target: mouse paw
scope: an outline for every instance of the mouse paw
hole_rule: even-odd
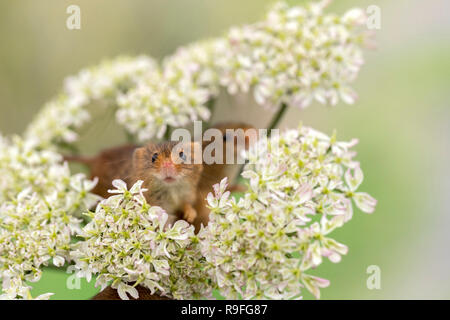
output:
[[[194,208],[190,206],[186,206],[184,211],[183,218],[185,220],[190,223],[193,223],[196,217],[197,217],[197,213],[195,209]]]

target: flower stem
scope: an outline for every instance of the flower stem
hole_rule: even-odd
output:
[[[136,141],[135,136],[125,129],[126,130],[124,130],[127,142],[132,144],[136,144]]]
[[[275,129],[279,124],[282,119],[288,108],[288,106],[286,103],[282,103],[277,113],[273,119],[268,127],[268,136],[270,137],[272,129]]]
[[[78,155],[80,154],[80,150],[79,149],[76,145],[64,142],[60,142],[62,143],[59,143],[59,147],[63,149],[68,150],[73,155]]]
[[[170,141],[172,130],[173,129],[169,126],[168,125],[164,136],[164,141]]]
[[[282,103],[277,113],[272,120],[268,127],[268,129],[267,134],[269,138],[271,135],[271,131],[277,127],[282,119],[288,108],[288,106],[286,103]],[[237,184],[240,177],[243,171],[245,165],[241,165],[239,172],[235,178],[235,183]]]
[[[208,123],[207,121],[208,129],[211,125],[211,120],[213,116],[215,108],[215,104],[216,100],[215,98],[211,98],[206,102],[206,106],[210,111],[210,117]]]

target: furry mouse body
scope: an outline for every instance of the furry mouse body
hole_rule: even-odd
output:
[[[149,144],[143,147],[135,145],[126,145],[105,150],[95,157],[90,158],[66,156],[64,160],[82,163],[89,167],[91,174],[91,178],[97,177],[99,181],[93,192],[105,198],[110,196],[108,190],[112,188],[112,180],[119,179],[124,181],[130,186],[139,180],[144,180],[143,188],[149,190],[143,194],[150,205],[162,207],[169,214],[169,223],[174,223],[180,216],[192,224],[196,216],[196,212],[193,206],[196,201],[197,189],[203,168],[202,164],[186,163],[187,156],[192,153],[198,144],[190,143],[181,145],[176,142],[167,142],[158,144]]]
[[[204,225],[208,224],[210,211],[207,207],[206,197],[212,190],[213,185],[220,182],[226,176],[230,181],[240,166],[236,162],[239,151],[249,147],[251,135],[249,129],[255,129],[248,124],[231,122],[229,123],[219,123],[211,127],[220,131],[215,138],[202,143],[203,150],[218,139],[222,139],[223,145],[220,163],[203,164],[203,165],[173,163],[173,166],[166,164],[177,142],[169,142],[158,144],[149,144],[144,147],[130,144],[106,149],[93,158],[73,156],[65,156],[66,161],[82,163],[89,167],[92,179],[97,177],[99,181],[93,192],[105,198],[109,196],[108,190],[112,188],[112,180],[117,179],[122,179],[130,185],[139,180],[143,180],[145,188],[149,189],[146,196],[150,204],[160,206],[170,213],[176,215],[183,211],[181,215],[186,220],[194,224],[197,231]],[[233,161],[230,165],[226,163],[227,147],[233,146]],[[167,177],[162,175],[163,170],[182,179],[172,181],[171,177],[164,181]],[[230,185],[229,191],[244,191],[245,187],[238,185]],[[239,140],[236,135],[239,129],[245,136],[245,140]]]

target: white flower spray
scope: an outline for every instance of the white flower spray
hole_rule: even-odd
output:
[[[334,136],[330,137],[306,127],[302,127],[297,130],[290,130],[278,137],[263,140],[250,151],[248,157],[250,161],[242,175],[249,179],[249,191],[238,201],[226,191],[227,183],[226,179],[214,187],[214,194],[210,193],[207,199],[211,210],[210,221],[207,227],[200,232],[199,236],[203,254],[214,267],[210,272],[212,279],[216,282],[222,294],[227,298],[260,299],[264,298],[279,299],[301,298],[301,287],[306,287],[316,298],[320,297],[320,288],[328,286],[329,281],[307,274],[308,269],[319,267],[324,256],[335,263],[340,261],[341,255],[347,253],[347,247],[327,236],[336,228],[341,227],[352,217],[353,211],[351,199],[363,212],[372,213],[377,202],[370,195],[356,191],[364,178],[358,163],[353,160],[354,153],[351,149],[357,142],[337,142]]]
[[[161,138],[169,128],[184,127],[196,120],[209,120],[211,113],[208,102],[219,94],[219,81],[217,71],[214,64],[214,59],[220,53],[221,43],[220,39],[197,43],[187,47],[179,48],[175,54],[167,58],[158,72],[148,74],[135,88],[126,94],[120,96],[118,100],[119,111],[117,113],[117,121],[121,124],[140,141],[146,141],[154,137]]]
[[[356,77],[363,62],[362,49],[368,31],[363,28],[365,24],[364,10],[353,9],[341,17],[333,14],[324,14],[323,9],[329,1],[312,2],[305,7],[291,7],[283,2],[277,3],[264,20],[258,23],[232,29],[227,36],[228,48],[220,57],[218,63],[222,70],[221,83],[227,87],[230,93],[253,91],[254,98],[259,104],[278,107],[283,104],[305,108],[314,100],[324,104],[336,105],[340,99],[349,104],[355,103],[356,94],[349,85]]]
[[[135,87],[142,77],[155,71],[158,66],[154,60],[145,56],[140,56],[135,58],[127,57],[119,57],[113,60],[107,60],[96,66],[82,70],[75,76],[68,77],[65,81],[63,91],[60,96],[46,104],[36,118],[28,127],[25,134],[27,138],[34,139],[38,138],[41,147],[52,147],[62,145],[70,145],[78,139],[78,130],[91,119],[89,108],[93,103],[104,106],[115,106],[118,96]]]
[[[62,164],[60,155],[50,151],[39,151],[33,142],[16,138],[11,141],[0,137],[0,206],[0,277],[3,293],[0,298],[5,299],[32,299],[30,292],[31,287],[25,282],[35,282],[40,279],[43,266],[47,266],[51,263],[59,268],[70,260],[69,254],[70,250],[71,236],[80,229],[81,220],[76,218],[77,214],[93,205],[98,201],[98,197],[89,192],[96,183],[85,179],[83,175],[70,175],[67,164]],[[51,294],[47,294],[37,298],[48,298]]]
[[[303,7],[297,6],[291,7],[283,2],[276,4],[264,20],[257,23],[231,29],[226,36],[199,42],[179,49],[159,66],[152,58],[141,56],[136,58],[122,57],[82,71],[76,76],[66,79],[62,95],[47,104],[27,130],[27,137],[39,137],[42,145],[46,146],[71,144],[78,139],[78,131],[90,118],[89,105],[94,102],[115,107],[117,122],[125,127],[128,133],[140,142],[163,137],[170,128],[184,127],[196,120],[209,120],[214,102],[221,86],[225,86],[230,94],[252,91],[256,101],[261,105],[285,108],[289,106],[307,107],[314,99],[324,104],[336,105],[340,99],[350,104],[356,100],[356,94],[349,85],[356,77],[363,62],[362,51],[368,33],[362,28],[366,19],[363,10],[353,9],[342,16],[324,14],[323,10],[328,1],[318,1]]]
[[[194,227],[183,220],[179,220],[172,225],[167,225],[168,214],[162,209],[148,204],[142,194],[147,189],[141,189],[142,181],[138,182],[128,190],[126,184],[120,180],[114,180],[113,185],[117,188],[110,191],[115,194],[99,204],[95,213],[90,213],[91,222],[84,227],[80,234],[83,240],[75,244],[71,254],[76,263],[77,275],[90,281],[92,274],[97,274],[96,285],[103,289],[111,284],[112,288],[117,289],[119,296],[123,299],[129,299],[128,294],[137,300],[138,292],[134,287],[139,285],[149,288],[151,292],[177,299],[190,299],[210,296],[212,287],[205,271],[206,260],[200,254],[198,238],[194,234]]]

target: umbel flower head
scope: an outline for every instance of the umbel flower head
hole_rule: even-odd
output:
[[[198,245],[198,240],[194,233],[194,228],[185,221],[180,220],[171,225],[167,225],[168,216],[164,210],[159,207],[151,206],[147,203],[142,193],[147,190],[141,188],[142,181],[138,182],[128,190],[126,184],[120,180],[114,180],[113,185],[117,188],[111,191],[114,195],[104,200],[98,205],[95,213],[87,213],[92,220],[82,230],[80,234],[83,240],[74,245],[71,255],[76,263],[78,277],[86,277],[89,282],[93,274],[97,275],[96,286],[101,286],[102,290],[111,283],[112,287],[118,290],[119,296],[123,299],[138,298],[138,293],[134,286],[141,285],[158,294],[180,299],[209,296],[212,288],[204,272],[205,259],[201,257]]]
[[[249,191],[238,201],[226,191],[227,183],[226,178],[214,187],[214,193],[209,194],[207,199],[211,210],[209,225],[199,233],[203,256],[213,265],[210,275],[226,298],[257,298],[288,299],[301,297],[301,287],[306,287],[315,297],[320,298],[320,288],[328,286],[329,281],[308,274],[308,270],[319,266],[325,257],[336,264],[347,251],[347,247],[328,236],[333,230],[344,225],[353,215],[352,200],[363,211],[369,213],[374,211],[376,201],[370,195],[356,191],[364,177],[358,163],[353,160],[354,153],[351,149],[357,142],[337,142],[334,136],[330,137],[306,127],[301,127],[297,130],[290,130],[278,136],[263,140],[248,152],[249,163],[242,175],[249,179]]]
[[[351,10],[342,16],[323,13],[324,8],[329,1],[310,2],[306,7],[290,6],[284,2],[277,3],[262,22],[231,29],[227,37],[228,47],[218,59],[218,64],[221,69],[221,84],[225,85],[230,93],[252,91],[256,101],[260,104],[268,106],[290,105],[302,108],[307,107],[314,99],[324,104],[336,105],[341,98],[346,103],[353,104],[357,95],[349,85],[356,77],[363,62],[362,49],[367,33],[363,28],[366,19],[363,11],[358,9]]]
[[[151,58],[144,56],[139,56],[134,58],[122,56],[111,60],[107,60],[96,66],[81,70],[77,75],[65,79],[63,91],[58,97],[46,104],[33,122],[27,127],[26,138],[38,138],[41,145],[45,147],[61,144],[69,144],[75,142],[78,138],[78,130],[91,119],[88,107],[94,103],[104,106],[115,106],[117,96],[136,86],[142,77],[156,70],[156,62]]]
[[[39,151],[33,142],[15,137],[12,141],[0,137],[0,203],[0,279],[2,283],[2,290],[1,299],[32,299],[30,292],[31,287],[25,281],[35,282],[40,279],[42,272],[42,266],[46,266],[50,263],[56,266],[63,266],[69,259],[69,253],[71,237],[80,227],[80,220],[76,218],[77,213],[93,205],[98,201],[98,197],[89,193],[96,183],[85,179],[83,175],[71,175],[67,164],[62,164],[60,155],[50,151]],[[46,294],[37,298],[48,298],[50,294]]]
[[[183,127],[195,120],[209,120],[211,113],[211,105],[219,93],[220,85],[225,86],[231,94],[251,91],[259,105],[276,106],[283,104],[306,108],[313,100],[334,105],[341,99],[347,103],[353,103],[357,95],[349,85],[356,77],[363,62],[362,50],[367,34],[362,27],[366,21],[363,10],[354,9],[341,16],[323,13],[324,7],[330,1],[318,1],[305,6],[290,6],[284,2],[277,3],[265,19],[255,24],[232,28],[225,37],[199,42],[180,48],[160,65],[151,58],[144,56],[135,58],[121,57],[81,71],[76,75],[66,79],[62,94],[44,106],[43,110],[29,126],[26,133],[27,138],[38,137],[42,146],[67,145],[77,141],[79,129],[91,119],[89,107],[92,103],[115,107],[117,122],[125,127],[127,131],[141,142],[157,137],[161,138],[169,127]]]
[[[219,87],[219,81],[217,72],[213,61],[220,51],[221,40],[215,40],[199,42],[186,47],[179,48],[175,54],[165,59],[159,71],[151,73],[139,83],[137,87],[126,94],[120,96],[118,100],[119,110],[117,114],[117,121],[124,126],[131,133],[137,136],[138,140],[144,141],[154,137],[161,138],[169,127],[183,127],[196,120],[209,120],[211,111],[207,108],[208,101],[218,95]]]

